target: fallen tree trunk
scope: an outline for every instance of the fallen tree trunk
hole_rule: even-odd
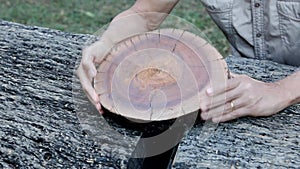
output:
[[[33,168],[88,168],[92,167],[109,168],[121,168],[131,154],[131,144],[125,139],[114,138],[109,128],[105,128],[105,125],[98,124],[94,126],[97,130],[88,125],[87,120],[94,118],[92,122],[95,123],[99,118],[84,96],[82,98],[76,97],[73,100],[73,94],[79,91],[75,89],[72,93],[72,82],[74,75],[74,68],[76,60],[81,54],[82,47],[93,36],[85,35],[76,35],[48,29],[44,28],[32,27],[1,21],[0,24],[0,89],[0,136],[1,140],[0,157],[0,168],[28,167]],[[79,109],[86,109],[83,111],[91,113],[84,123],[80,124],[80,112],[75,113]],[[76,109],[76,101],[82,105]],[[131,134],[127,129],[125,134]]]
[[[109,114],[105,115],[107,122],[103,119],[87,101],[74,77],[75,64],[81,53],[82,47],[88,42],[95,40],[94,36],[67,33],[45,28],[26,26],[4,21],[0,21],[0,131],[0,168],[95,168],[125,168],[129,158],[134,149],[142,128],[129,123],[123,119]],[[297,105],[289,108],[277,115],[266,118],[245,118],[229,123],[220,124],[214,131],[212,136],[204,142],[199,137],[203,124],[197,124],[189,133],[180,144],[173,168],[225,167],[250,168],[269,167],[296,168],[300,165],[299,156],[299,113],[300,109]],[[233,72],[240,73],[245,73],[262,80],[267,81],[280,79],[294,71],[296,68],[265,61],[259,62],[241,58],[228,57],[227,61]],[[142,130],[163,129],[167,125],[155,123]]]

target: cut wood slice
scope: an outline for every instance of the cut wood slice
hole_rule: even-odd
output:
[[[142,34],[126,39],[117,44],[105,58],[99,66],[97,70],[97,75],[94,80],[94,86],[100,97],[101,103],[105,108],[112,112],[131,119],[135,119],[145,121],[156,121],[176,118],[197,111],[199,108],[201,97],[206,88],[224,83],[226,83],[227,75],[227,65],[223,58],[214,47],[200,37],[186,31],[175,29],[162,29]]]

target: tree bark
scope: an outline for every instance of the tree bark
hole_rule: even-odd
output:
[[[90,105],[84,95],[74,74],[75,67],[80,59],[81,51],[87,42],[96,41],[96,36],[67,33],[50,29],[23,25],[4,21],[0,21],[0,131],[0,168],[125,168],[128,161],[133,151],[141,132],[155,130],[164,130],[169,122],[159,123],[150,123],[144,128],[116,115],[105,113],[104,118]],[[173,167],[178,168],[199,168],[203,167],[216,168],[220,167],[253,168],[296,168],[300,166],[299,153],[299,113],[300,109],[299,104],[288,108],[275,116],[264,118],[243,118],[229,123],[219,124],[211,136],[205,141],[199,136],[206,125],[201,122],[193,127],[180,144]],[[244,73],[264,81],[278,80],[293,72],[296,68],[265,61],[258,61],[242,58],[228,57],[227,62],[231,70],[237,73]]]
[[[299,136],[300,130],[300,104],[289,107],[277,114],[270,117],[260,118],[252,118],[248,117],[239,119],[226,123],[221,123],[216,126],[212,126],[200,124],[194,126],[180,144],[177,153],[177,157],[175,161],[174,168],[239,168],[299,168],[300,164],[300,140]],[[260,61],[230,56],[226,58],[229,67],[232,72],[240,74],[246,74],[256,79],[268,82],[279,80],[294,72],[296,69],[295,67],[279,64],[269,61]],[[209,130],[210,134],[204,134]],[[202,126],[208,126],[205,128]]]
[[[89,168],[93,167],[104,168],[124,168],[126,162],[134,148],[130,139],[120,138],[122,134],[115,134],[119,132],[129,135],[135,132],[121,128],[114,134],[112,128],[107,125],[103,119],[89,103],[82,92],[74,75],[76,59],[80,59],[81,51],[86,42],[95,40],[95,37],[88,35],[71,34],[45,28],[33,27],[22,25],[4,21],[0,21],[0,89],[0,136],[1,140],[0,155],[0,168]]]

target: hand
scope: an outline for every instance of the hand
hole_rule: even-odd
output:
[[[216,123],[219,122],[223,122],[235,119],[244,116],[269,116],[274,114],[278,112],[288,106],[287,99],[288,101],[288,97],[279,83],[267,83],[256,80],[244,75],[234,75],[228,82],[227,86],[223,85],[212,88],[208,88],[202,98],[202,102],[200,103],[200,107],[202,111],[201,116],[204,120],[211,120]]]
[[[103,112],[101,108],[100,99],[98,95],[92,85],[92,81],[95,76],[96,76],[97,72],[95,65],[96,64],[101,62],[106,54],[107,54],[109,48],[102,41],[98,41],[96,42],[90,46],[84,49],[82,53],[82,59],[78,69],[77,70],[77,75],[79,79],[83,89],[91,103],[95,106],[98,111],[102,114]]]

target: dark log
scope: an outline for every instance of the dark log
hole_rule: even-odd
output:
[[[86,43],[96,40],[95,36],[67,33],[45,28],[26,26],[0,20],[0,131],[0,168],[126,168],[126,164],[133,150],[142,128],[120,117],[109,113],[105,114],[105,121],[87,101],[74,77],[75,66],[79,61],[82,49]],[[205,142],[199,135],[205,125],[201,123],[196,125],[189,133],[180,144],[176,159],[173,168],[199,168],[203,167],[216,168],[222,167],[247,168],[297,168],[300,164],[299,157],[300,153],[299,142],[299,117],[300,105],[295,105],[274,116],[265,118],[244,118],[227,123],[219,124],[211,136]],[[232,71],[239,73],[244,73],[264,81],[278,80],[293,72],[296,68],[265,61],[259,61],[228,56],[227,61]],[[145,130],[165,128],[165,124],[152,123]]]
[[[74,91],[72,93],[72,85],[74,74],[76,60],[81,54],[82,47],[95,37],[88,35],[77,35],[44,28],[31,27],[4,21],[0,21],[0,66],[0,136],[1,140],[0,155],[0,168],[89,168],[93,167],[104,168],[123,168],[127,159],[133,149],[131,139],[121,138],[119,133],[115,138],[110,126],[102,124],[101,118],[95,110],[88,102],[81,91],[77,89],[79,85],[74,85]],[[127,130],[123,131],[128,135],[135,133]],[[123,132],[121,128],[118,132]],[[79,83],[75,81],[74,84]]]
[[[178,149],[177,156],[174,168],[237,168],[299,168],[300,164],[300,104],[290,107],[277,114],[270,117],[260,118],[252,118],[248,117],[239,119],[226,123],[218,124],[218,126],[208,126],[204,131],[203,124],[195,125],[181,143]],[[262,61],[233,57],[226,58],[229,67],[231,71],[240,74],[246,74],[256,79],[267,82],[277,81],[296,71],[295,67],[279,64],[269,61]],[[209,130],[209,134],[203,134]],[[203,138],[207,135],[207,139]]]

